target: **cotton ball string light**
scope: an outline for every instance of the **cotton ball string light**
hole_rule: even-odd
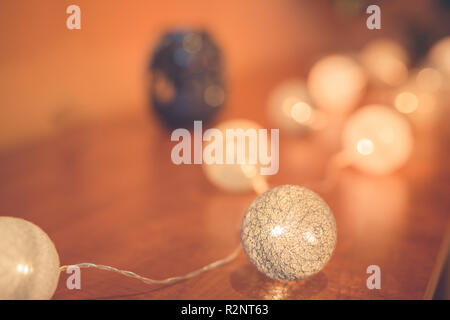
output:
[[[296,79],[292,79],[281,83],[274,89],[269,98],[268,105],[268,110],[270,117],[276,126],[287,132],[295,134],[297,133],[301,134],[307,132],[311,129],[318,129],[322,126],[324,121],[323,117],[320,113],[314,106],[310,98],[305,84],[303,81]]]
[[[27,299],[50,299],[53,295],[56,289],[59,278],[59,259],[58,254],[53,243],[44,231],[32,223],[22,219],[10,217],[0,217],[0,300],[9,300],[16,299],[20,300]]]
[[[304,279],[320,271],[331,257],[335,247],[337,236],[335,219],[327,204],[315,193],[306,188],[290,185],[283,185],[264,192],[253,201],[247,210],[241,226],[241,243],[250,261],[263,273],[271,278],[288,281]],[[118,269],[114,267],[86,262],[73,265],[60,266],[58,254],[53,243],[44,231],[35,225],[22,219],[7,217],[0,217],[0,232],[2,236],[0,244],[0,299],[51,299],[56,289],[60,273],[70,267],[93,268],[117,273],[127,277],[139,280],[148,285],[161,284],[171,284],[193,278],[203,273],[217,268],[235,259],[241,250],[241,245],[226,257],[183,275],[157,280],[145,277],[130,271]]]
[[[408,121],[402,115],[391,108],[381,105],[368,105],[355,112],[348,120],[343,131],[342,140],[344,150],[343,152],[348,159],[349,163],[365,172],[375,174],[387,174],[394,171],[399,168],[409,159],[413,145],[412,131]]]
[[[355,107],[362,97],[366,88],[367,78],[365,73],[361,67],[351,58],[343,55],[331,55],[320,60],[313,66],[308,75],[307,86],[311,96],[317,107],[328,112],[339,113],[346,113]]]
[[[385,38],[379,38],[370,42],[361,50],[360,57],[361,63],[367,71],[372,80],[376,83],[391,86],[396,86],[401,84],[407,80],[409,59],[406,50],[398,43],[392,40]]]
[[[202,166],[205,174],[209,181],[216,186],[224,190],[231,192],[243,192],[253,190],[264,191],[267,187],[264,177],[260,175],[260,165],[256,160],[251,162],[250,152],[255,152],[255,149],[251,149],[251,146],[257,147],[258,130],[263,128],[260,125],[252,121],[241,119],[237,119],[224,122],[218,125],[216,129],[220,133],[220,137],[223,137],[222,152],[222,163],[208,163],[204,161]],[[248,136],[243,139],[231,139],[227,138],[227,130],[239,130],[243,130],[244,134],[249,130],[253,131],[254,135],[249,135],[257,139],[252,142]],[[245,157],[240,164],[237,158],[239,148],[245,152]],[[233,163],[226,163],[227,153],[234,153]],[[206,150],[211,143],[214,143],[214,138],[211,138],[212,141],[206,143],[203,150]]]
[[[304,279],[320,271],[329,260],[334,250],[337,238],[337,231],[334,217],[329,207],[317,194],[306,188],[292,185],[283,185],[271,189],[258,196],[251,204],[247,210],[243,220],[241,232],[241,242],[247,256],[260,272],[273,279],[288,281]]]

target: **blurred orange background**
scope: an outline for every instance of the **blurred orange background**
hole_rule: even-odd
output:
[[[387,34],[396,37],[402,31],[395,22],[401,17],[411,16],[429,23],[437,30],[444,21],[438,22],[431,13],[430,1],[419,0],[406,8],[403,1],[378,1],[382,8],[382,30],[370,32],[365,25],[367,14],[350,15],[345,13],[344,1],[255,0],[245,1],[232,0],[226,1],[197,0],[193,1],[174,0],[164,1],[124,0],[104,1],[40,1],[36,0],[24,1],[5,0],[0,3],[0,39],[2,46],[0,54],[0,148],[9,147],[96,119],[148,108],[146,68],[152,48],[162,32],[169,28],[180,27],[201,27],[209,30],[224,50],[228,81],[233,91],[233,79],[250,75],[257,70],[261,76],[280,78],[305,74],[312,63],[322,54],[338,49],[345,51],[355,51],[372,38]],[[66,29],[66,7],[76,3],[81,9],[81,30]],[[365,1],[353,1],[360,11],[364,12]],[[226,107],[231,109],[236,105],[232,99]]]

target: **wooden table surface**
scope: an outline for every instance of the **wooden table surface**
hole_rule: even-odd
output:
[[[216,189],[206,179],[199,165],[177,166],[170,161],[171,148],[170,135],[143,107],[141,113],[125,115],[64,131],[59,134],[28,145],[0,153],[0,214],[25,218],[37,224],[46,231],[55,243],[62,264],[89,262],[110,265],[155,278],[184,274],[225,256],[238,245],[240,225],[245,209],[255,197],[254,193],[232,194]],[[396,174],[383,177],[371,177],[350,169],[343,170],[338,184],[327,193],[320,193],[334,211],[338,227],[338,243],[333,257],[320,273],[304,281],[287,283],[271,280],[259,273],[249,262],[242,251],[233,262],[190,280],[168,286],[148,286],[138,281],[109,272],[91,269],[82,269],[82,290],[68,290],[65,285],[68,274],[62,275],[54,299],[384,299],[419,299],[431,297],[447,252],[450,202],[449,129],[444,125],[416,133],[416,148],[410,162]],[[307,185],[322,177],[328,156],[337,150],[336,134],[325,132],[304,137],[280,136],[280,169],[278,174],[269,178],[270,185],[291,184]],[[219,120],[241,117],[252,119],[270,127],[265,112],[265,104],[269,90],[283,75],[270,79],[257,77],[232,82],[227,108]],[[381,269],[381,290],[369,290],[366,286],[366,267],[377,264]]]

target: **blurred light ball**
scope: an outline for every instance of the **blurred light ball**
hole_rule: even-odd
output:
[[[25,220],[11,217],[0,217],[0,299],[14,300],[33,299],[50,299],[53,295],[56,289],[59,278],[59,258],[55,246],[45,232],[35,225]]]
[[[290,133],[304,133],[310,129],[314,129],[319,125],[320,115],[314,107],[307,91],[306,86],[303,81],[293,79],[282,83],[275,88],[269,98],[268,107],[269,105],[269,115],[271,119],[277,127]]]
[[[401,84],[407,80],[409,59],[406,50],[398,43],[389,39],[380,38],[369,42],[361,51],[360,56],[360,60],[362,64],[367,71],[369,75],[376,83],[380,83],[391,86],[396,86]]]
[[[307,82],[308,89],[313,100],[318,108],[331,112],[340,113],[346,113],[355,107],[361,99],[364,93],[367,81],[366,76],[362,68],[352,59],[348,57],[340,55],[332,55],[319,60],[312,68],[309,74]]]
[[[407,91],[402,91],[396,96],[395,101],[395,106],[398,111],[402,113],[408,114],[413,112],[416,111],[419,105],[419,101],[417,95],[411,92]]]
[[[168,125],[174,127],[192,127],[194,119],[206,122],[212,119],[223,106],[225,99],[225,93],[223,76],[222,55],[220,50],[210,35],[204,31],[195,31],[179,30],[164,34],[155,49],[151,59],[150,71],[151,79],[151,98],[154,109],[159,117]]]
[[[408,121],[400,114],[391,108],[380,105],[370,105],[362,108],[355,112],[348,120],[344,129],[342,138],[343,142],[344,151],[349,158],[351,164],[363,171],[374,174],[387,174],[401,167],[409,158],[412,150],[413,142],[412,132]]]
[[[436,69],[427,67],[420,70],[415,77],[417,86],[419,90],[426,92],[432,93],[436,93],[443,89],[444,79],[442,73]]]
[[[241,232],[241,241],[245,252],[252,264],[254,264],[260,272],[273,279],[289,281],[304,279],[320,271],[329,260],[335,248],[337,237],[337,231],[334,217],[329,207],[317,194],[306,188],[292,185],[282,185],[269,190],[258,196],[251,204],[247,210],[243,220]]]
[[[249,162],[249,139],[245,137],[245,160],[242,164],[237,163],[237,151],[241,146],[241,140],[237,139],[230,141],[226,140],[226,129],[241,129],[245,131],[249,129],[263,129],[260,125],[252,121],[241,119],[222,122],[216,128],[222,133],[223,139],[223,164],[219,164],[215,163],[209,164],[204,161],[202,166],[206,176],[211,183],[220,188],[232,192],[242,192],[252,190],[259,187],[257,184],[263,183],[263,178],[260,174],[260,167],[259,163],[253,164]],[[234,164],[226,164],[226,151],[230,148],[234,151]],[[204,150],[213,141],[205,143]],[[258,132],[256,131],[256,136],[258,140]],[[270,151],[270,146],[267,147]]]
[[[443,73],[448,77],[450,76],[450,36],[449,36],[442,39],[435,44],[431,49],[429,53],[429,61],[431,64],[433,66]]]
[[[439,72],[434,69],[428,68],[424,68],[419,71],[414,73],[410,80],[404,85],[395,90],[393,100],[395,108],[401,113],[405,114],[414,124],[421,125],[426,125],[434,123],[441,115],[441,105],[442,95],[441,90],[443,86],[443,81]]]

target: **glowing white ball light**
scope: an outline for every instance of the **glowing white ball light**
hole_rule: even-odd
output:
[[[261,129],[261,126],[254,122],[247,120],[239,119],[223,122],[217,128],[221,133],[224,138],[222,151],[223,155],[223,164],[215,163],[209,164],[204,161],[202,166],[206,176],[210,182],[220,188],[230,192],[242,192],[260,188],[264,188],[265,183],[263,178],[260,174],[260,166],[258,162],[252,164],[249,160],[249,149],[251,144],[256,145],[250,142],[246,136],[244,140],[236,139],[229,140],[226,133],[227,129],[235,130],[240,129],[246,131],[249,129],[255,129],[256,138],[258,139],[257,129]],[[243,146],[245,149],[245,158],[242,164],[237,162],[237,150]],[[227,150],[234,150],[234,163],[226,164],[226,158]],[[212,141],[205,145],[206,149],[208,144],[214,142]],[[244,142],[245,146],[240,145]]]
[[[332,55],[319,60],[312,68],[308,77],[307,86],[313,100],[319,108],[328,111],[338,113],[344,113],[349,111],[356,106],[362,97],[366,86],[367,80],[366,76],[362,68],[352,59],[348,57],[340,55]]]
[[[56,289],[59,277],[59,259],[58,254],[53,243],[44,231],[35,225],[25,220],[11,217],[0,217],[0,299],[50,299],[53,295]]]
[[[337,238],[337,233],[335,219],[328,205],[315,193],[305,188],[292,185],[282,185],[269,190],[258,196],[251,204],[247,210],[243,220],[241,232],[241,241],[244,249],[249,259],[257,268],[261,272],[273,279],[289,281],[304,279],[320,271],[329,260],[334,250]]]
[[[412,132],[408,121],[400,114],[391,108],[380,105],[369,105],[360,109],[350,117],[344,129],[342,140],[345,154],[349,157],[350,163],[363,171],[375,174],[387,174],[401,167],[408,159],[412,151],[413,141]]]

